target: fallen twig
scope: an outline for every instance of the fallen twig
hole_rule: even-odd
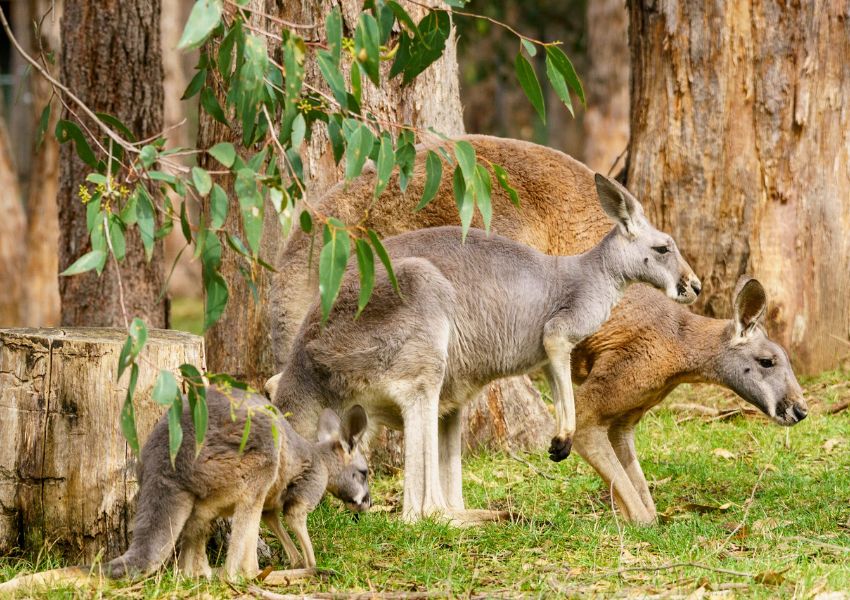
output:
[[[830,407],[826,412],[829,414],[836,414],[850,408],[850,398],[849,398],[841,402]]]
[[[542,477],[549,480],[557,481],[561,479],[543,471],[530,462],[520,456],[513,451],[509,451],[509,456],[513,459],[519,462],[527,467]]]
[[[361,592],[315,592],[307,594],[285,594],[274,592],[255,586],[250,586],[247,591],[256,597],[265,600],[422,600],[434,598],[443,598],[451,596],[448,592],[376,592],[371,591]]]
[[[801,536],[793,536],[789,539],[807,543],[815,545],[820,547],[838,552],[850,553],[850,547],[842,546],[825,542],[822,542],[818,540]]]
[[[601,573],[596,575],[603,577],[620,576],[627,572],[655,572],[689,567],[730,575],[741,577],[754,578],[756,574],[708,566],[698,563],[684,562],[672,563],[656,567],[628,567]]]

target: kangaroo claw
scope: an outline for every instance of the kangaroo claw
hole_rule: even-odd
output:
[[[573,442],[571,437],[566,439],[556,436],[552,440],[549,450],[550,459],[555,462],[559,462],[567,458],[570,454]]]

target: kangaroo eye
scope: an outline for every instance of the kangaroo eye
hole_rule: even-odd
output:
[[[757,361],[761,367],[766,368],[771,368],[776,365],[774,359],[770,358],[759,358],[761,359],[757,359]]]
[[[652,248],[656,253],[661,254],[665,254],[669,252],[669,248],[666,246],[657,246]]]

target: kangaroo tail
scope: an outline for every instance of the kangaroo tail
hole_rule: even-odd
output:
[[[61,584],[84,584],[91,580],[93,577],[89,568],[85,567],[68,567],[45,571],[28,575],[22,575],[0,584],[0,596],[21,590],[28,590],[40,587],[54,587]]]
[[[137,497],[137,507],[131,544],[125,553],[103,565],[103,571],[106,576],[114,579],[123,578],[134,578],[146,575],[159,568],[174,551],[177,540],[191,512],[193,504],[192,497],[185,491],[175,490],[172,484],[157,473],[147,473]]]

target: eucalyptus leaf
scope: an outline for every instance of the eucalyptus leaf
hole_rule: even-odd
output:
[[[543,122],[545,123],[545,107],[542,90],[533,67],[523,55],[518,53],[515,60],[515,69],[517,77],[523,90]]]
[[[221,0],[197,0],[193,7],[177,47],[179,49],[183,49],[197,47],[201,45],[220,22],[222,14],[222,4]]]
[[[422,198],[413,211],[419,211],[429,204],[433,199],[439,189],[442,177],[442,161],[436,152],[429,150],[426,160],[426,178]]]

